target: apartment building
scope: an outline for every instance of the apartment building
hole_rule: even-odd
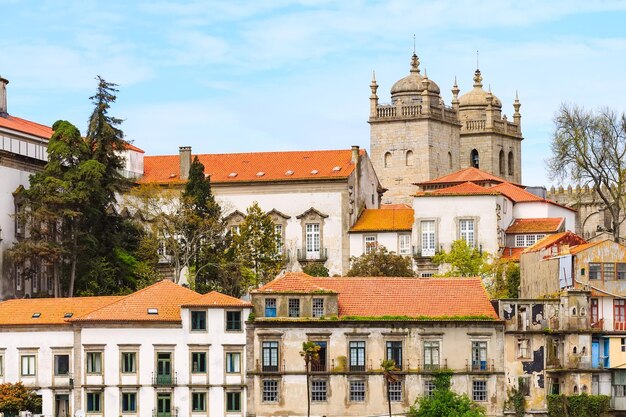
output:
[[[417,396],[426,395],[433,390],[433,373],[442,368],[454,370],[453,389],[464,393],[484,407],[489,415],[501,415],[505,392],[503,352],[503,326],[492,306],[479,278],[315,278],[302,273],[287,273],[252,293],[254,319],[247,326],[248,409],[251,416],[306,415],[307,390],[305,366],[300,353],[303,342],[314,341],[320,348],[319,361],[312,366],[311,387],[311,415],[340,416],[382,415],[387,412],[386,387],[380,367],[382,359],[393,359],[396,363],[398,380],[389,386],[393,413],[403,413],[413,404]]]
[[[121,297],[88,297],[10,300],[0,303],[0,382],[21,382],[34,389],[42,399],[42,415],[59,417],[73,416],[80,410],[90,416],[140,416],[144,417],[203,416],[242,416],[246,414],[245,322],[251,309],[249,303],[215,292],[202,295],[167,281],[162,281],[135,293]]]

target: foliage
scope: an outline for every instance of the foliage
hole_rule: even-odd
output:
[[[452,371],[446,370],[441,370],[435,376],[434,384],[435,386],[432,396],[417,397],[415,405],[410,408],[407,417],[483,417],[486,415],[484,409],[472,401],[465,395],[460,395],[454,392],[450,389],[451,383]]]
[[[311,276],[320,277],[328,277],[329,275],[329,270],[322,263],[314,262],[306,265],[302,268],[303,272]]]
[[[624,220],[626,185],[626,114],[618,115],[610,109],[603,109],[597,113],[575,106],[570,106],[563,104],[554,118],[555,129],[551,143],[552,156],[547,160],[547,166],[550,176],[561,180],[569,179],[579,185],[592,187],[611,217],[611,229],[615,241],[619,243],[620,225]]]
[[[518,388],[512,388],[508,392],[508,397],[505,403],[505,410],[513,410],[515,417],[525,417],[525,399],[524,394],[519,388],[521,384],[522,379],[518,377]]]
[[[519,298],[520,274],[520,270],[519,263],[508,260],[499,259],[487,266],[486,270],[492,279],[485,285],[491,298]]]
[[[389,252],[384,246],[379,246],[375,249],[358,257],[351,257],[351,269],[348,271],[347,276],[357,277],[362,276],[411,277],[414,275],[410,258],[397,255],[393,252]]]
[[[14,384],[10,383],[6,383],[0,384],[0,412],[6,415],[16,415],[21,411],[28,411],[35,412],[35,410],[41,406],[41,400],[32,389],[26,387],[20,382]]]
[[[561,416],[580,417],[599,417],[608,411],[610,403],[610,397],[605,395],[590,395],[583,393],[584,394],[568,396],[552,394],[548,395],[548,415],[551,417]]]
[[[235,258],[239,263],[253,272],[253,281],[248,283],[248,288],[263,284],[274,278],[284,266],[285,261],[277,246],[278,238],[274,223],[269,215],[261,210],[258,203],[254,202],[247,210],[246,217],[239,225],[239,232],[232,237],[232,246]]]
[[[306,379],[307,391],[307,417],[310,417],[311,400],[310,397],[310,380],[311,364],[318,364],[320,359],[319,352],[321,348],[319,345],[312,341],[307,341],[302,343],[302,349],[299,354],[303,357],[305,364]]]
[[[433,263],[440,265],[444,264],[448,266],[447,271],[441,276],[464,277],[468,277],[483,276],[489,272],[488,259],[488,254],[479,250],[475,247],[470,247],[465,240],[461,239],[455,241],[451,244],[451,248],[449,252],[442,251],[437,253],[432,259]]]
[[[396,365],[395,360],[391,359],[385,359],[381,361],[380,366],[383,372],[383,378],[386,384],[386,392],[388,407],[388,411],[389,417],[392,417],[391,405],[390,390],[390,384],[397,382],[398,378],[394,373],[399,370]]]

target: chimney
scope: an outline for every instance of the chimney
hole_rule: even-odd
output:
[[[188,178],[191,165],[191,146],[179,146],[180,173],[179,175],[181,180],[187,180]]]
[[[357,145],[353,145],[352,147],[352,151],[351,162],[356,165],[358,165],[360,153],[359,150],[359,146]]]
[[[0,77],[0,116],[5,116],[8,114],[7,105],[7,99],[6,86],[9,82],[9,81],[1,76]]]

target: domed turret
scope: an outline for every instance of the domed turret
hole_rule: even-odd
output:
[[[426,89],[424,82],[425,77],[420,74],[419,63],[419,59],[415,53],[413,53],[411,61],[411,67],[409,75],[397,81],[391,88],[391,97],[394,102],[398,97],[408,96],[420,96],[422,92]],[[438,85],[431,80],[429,80],[427,90],[431,95],[440,95],[440,89]]]
[[[489,91],[485,91],[483,88],[481,71],[477,69],[474,75],[474,88],[470,91],[459,98],[459,108],[476,107],[486,107],[490,104],[495,107],[501,110],[502,104],[499,98],[498,98]]]

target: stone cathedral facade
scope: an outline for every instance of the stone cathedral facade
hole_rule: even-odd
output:
[[[521,143],[522,139],[520,105],[516,95],[512,122],[502,112],[502,102],[489,90],[483,89],[482,75],[479,69],[475,71],[473,89],[462,96],[455,80],[452,90],[451,106],[444,105],[439,86],[420,71],[418,56],[413,53],[409,75],[397,81],[391,88],[391,104],[380,104],[377,92],[378,86],[374,77],[371,84],[370,109],[370,148],[372,161],[382,185],[389,190],[383,196],[383,203],[409,203],[416,190],[415,183],[427,181],[467,167],[476,167],[517,184],[521,183]]]

